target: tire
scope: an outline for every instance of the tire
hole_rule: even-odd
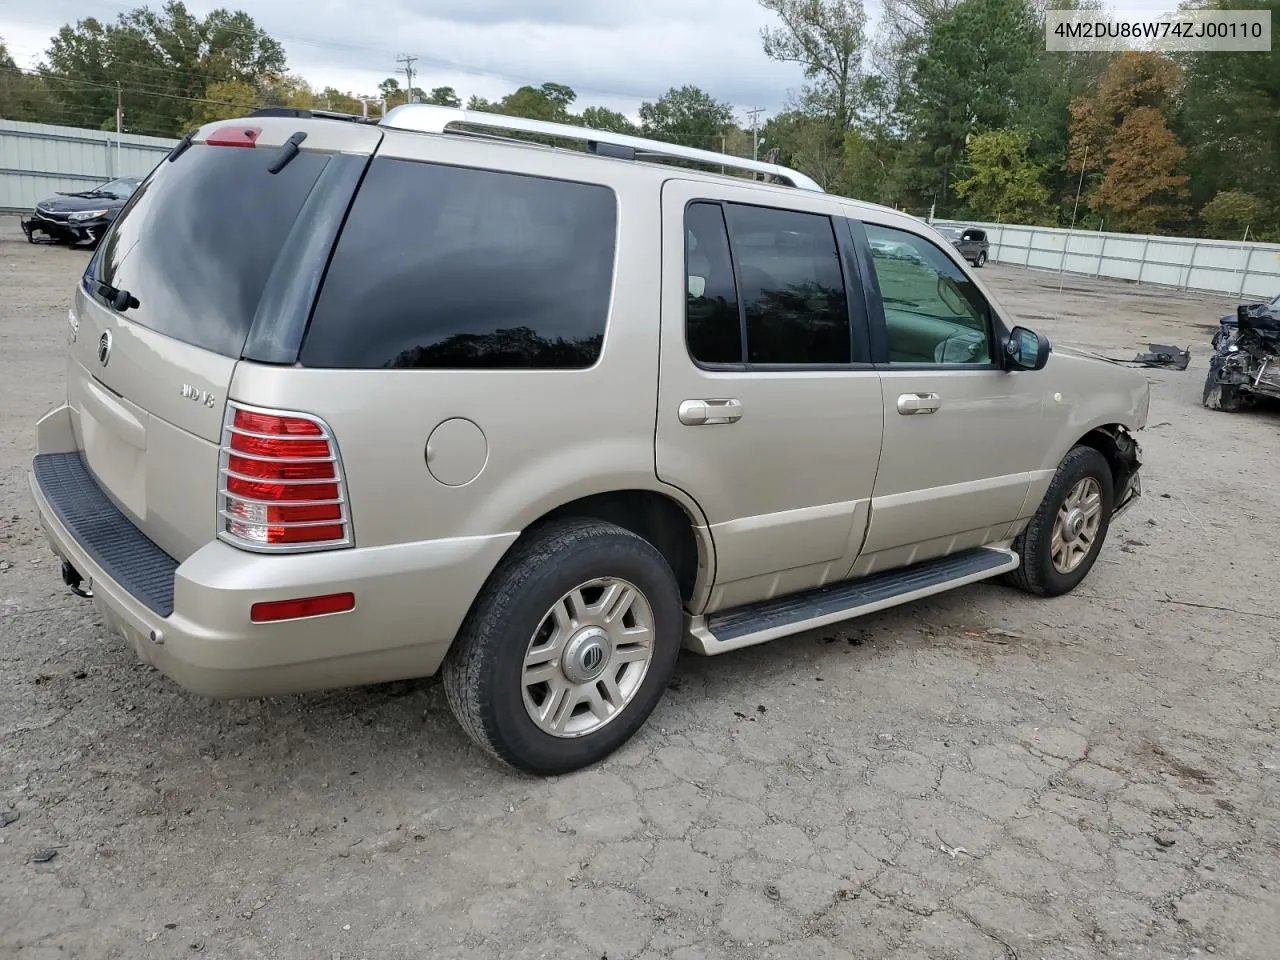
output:
[[[1014,542],[1014,550],[1021,556],[1021,565],[1005,577],[1006,581],[1019,589],[1043,597],[1059,596],[1073,590],[1088,574],[1095,562],[1105,541],[1114,504],[1114,482],[1109,464],[1103,455],[1091,447],[1077,445],[1064,458],[1054,476],[1039,508],[1028,525]],[[1054,529],[1066,501],[1083,484],[1088,490],[1090,480],[1098,494],[1098,523],[1084,553],[1069,570],[1060,569],[1054,558]],[[1082,547],[1080,539],[1073,538],[1067,542]]]
[[[1217,381],[1218,368],[1211,359],[1203,390],[1202,401],[1203,406],[1209,409],[1227,412],[1237,412],[1244,406],[1244,399],[1239,386],[1235,384],[1222,384]]]
[[[987,261],[987,256],[986,252],[980,252],[975,261],[975,266],[979,268],[983,267]]]
[[[535,776],[562,774],[596,763],[620,747],[642,726],[662,696],[673,673],[681,644],[682,604],[675,576],[662,554],[650,542],[618,526],[600,521],[576,519],[554,522],[517,544],[493,573],[473,605],[443,665],[444,688],[453,713],[470,738],[497,759]],[[639,595],[605,627],[606,591],[616,587],[620,598],[630,586]],[[634,644],[615,647],[617,636],[637,636],[648,625],[647,667],[636,672],[642,649]],[[557,649],[527,672],[526,656]],[[611,706],[607,685],[609,676],[617,706],[606,720],[599,716]],[[529,683],[534,674],[548,676],[547,683]],[[562,710],[569,700],[585,695],[588,699]],[[550,716],[539,722],[533,713],[545,710]],[[602,651],[603,660],[596,660],[591,645]],[[587,676],[594,668],[602,671],[595,680]]]

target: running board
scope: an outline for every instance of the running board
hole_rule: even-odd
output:
[[[686,646],[700,654],[713,655],[834,624],[993,577],[1017,568],[1021,558],[1011,549],[984,547],[795,594],[690,619]]]

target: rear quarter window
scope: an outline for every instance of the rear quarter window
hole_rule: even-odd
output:
[[[304,366],[328,368],[581,368],[593,365],[601,351],[612,291],[617,214],[615,194],[605,186],[397,159],[374,159],[337,244],[299,357]]]

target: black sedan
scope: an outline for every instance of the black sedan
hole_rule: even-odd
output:
[[[44,242],[63,242],[72,244],[87,241],[95,245],[110,224],[141,182],[141,178],[126,177],[109,181],[85,191],[73,192],[59,192],[55,196],[38,202],[32,216],[22,219],[21,226],[30,243],[39,242],[36,234],[42,234]]]

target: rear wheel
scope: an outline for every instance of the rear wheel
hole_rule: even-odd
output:
[[[569,520],[551,525],[518,544],[487,583],[463,626],[444,665],[444,684],[450,707],[469,736],[492,755],[526,772],[542,775],[565,773],[601,760],[622,745],[640,728],[660,699],[673,672],[680,647],[681,601],[674,575],[662,554],[649,542],[615,525],[591,520]]]
[[[987,261],[987,255],[985,251],[981,251],[978,255],[975,261],[975,266],[980,268],[984,266]]]
[[[1015,541],[1014,548],[1021,558],[1021,566],[1006,576],[1006,580],[1020,589],[1042,596],[1057,596],[1073,590],[1087,575],[1096,561],[1106,537],[1114,503],[1113,477],[1107,459],[1092,447],[1078,446],[1070,451],[1060,465],[1038,510],[1026,528]]]

